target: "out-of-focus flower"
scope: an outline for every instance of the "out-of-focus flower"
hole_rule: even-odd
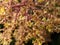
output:
[[[19,16],[19,20],[23,20],[27,17],[21,15]]]
[[[4,3],[8,3],[10,1],[8,0],[4,0]]]
[[[38,0],[39,3],[41,3],[45,0]]]
[[[4,25],[7,29],[11,24],[7,22],[7,23],[4,24]]]
[[[45,17],[41,20],[43,21],[46,21],[47,19]]]
[[[5,10],[4,6],[1,6],[0,9],[0,15],[4,15],[5,14]]]
[[[47,27],[46,25],[46,29],[50,32],[52,32],[52,25],[48,25]]]
[[[27,24],[27,26],[32,28],[33,24],[34,26],[34,21],[29,21],[25,23]]]

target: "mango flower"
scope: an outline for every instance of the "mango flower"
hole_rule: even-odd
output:
[[[24,20],[25,18],[25,16],[20,15],[19,18],[19,20]]]
[[[4,15],[5,14],[5,10],[4,6],[1,6],[0,9],[0,15]]]
[[[38,0],[39,3],[41,3],[45,0]]]
[[[4,25],[7,29],[11,24],[10,23],[5,23]]]
[[[10,1],[8,0],[4,0],[4,3],[8,3]]]

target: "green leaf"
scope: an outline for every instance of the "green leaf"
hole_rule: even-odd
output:
[[[12,42],[11,40],[10,45],[15,45],[16,40],[14,39],[16,38],[12,37]]]
[[[0,24],[0,29],[3,29],[4,28],[4,24]]]

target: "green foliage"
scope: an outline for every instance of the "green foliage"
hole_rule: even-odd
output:
[[[12,42],[11,40],[10,45],[15,45],[16,40],[14,39],[16,38],[12,37]]]
[[[4,24],[0,24],[0,29],[3,29],[4,28]]]

